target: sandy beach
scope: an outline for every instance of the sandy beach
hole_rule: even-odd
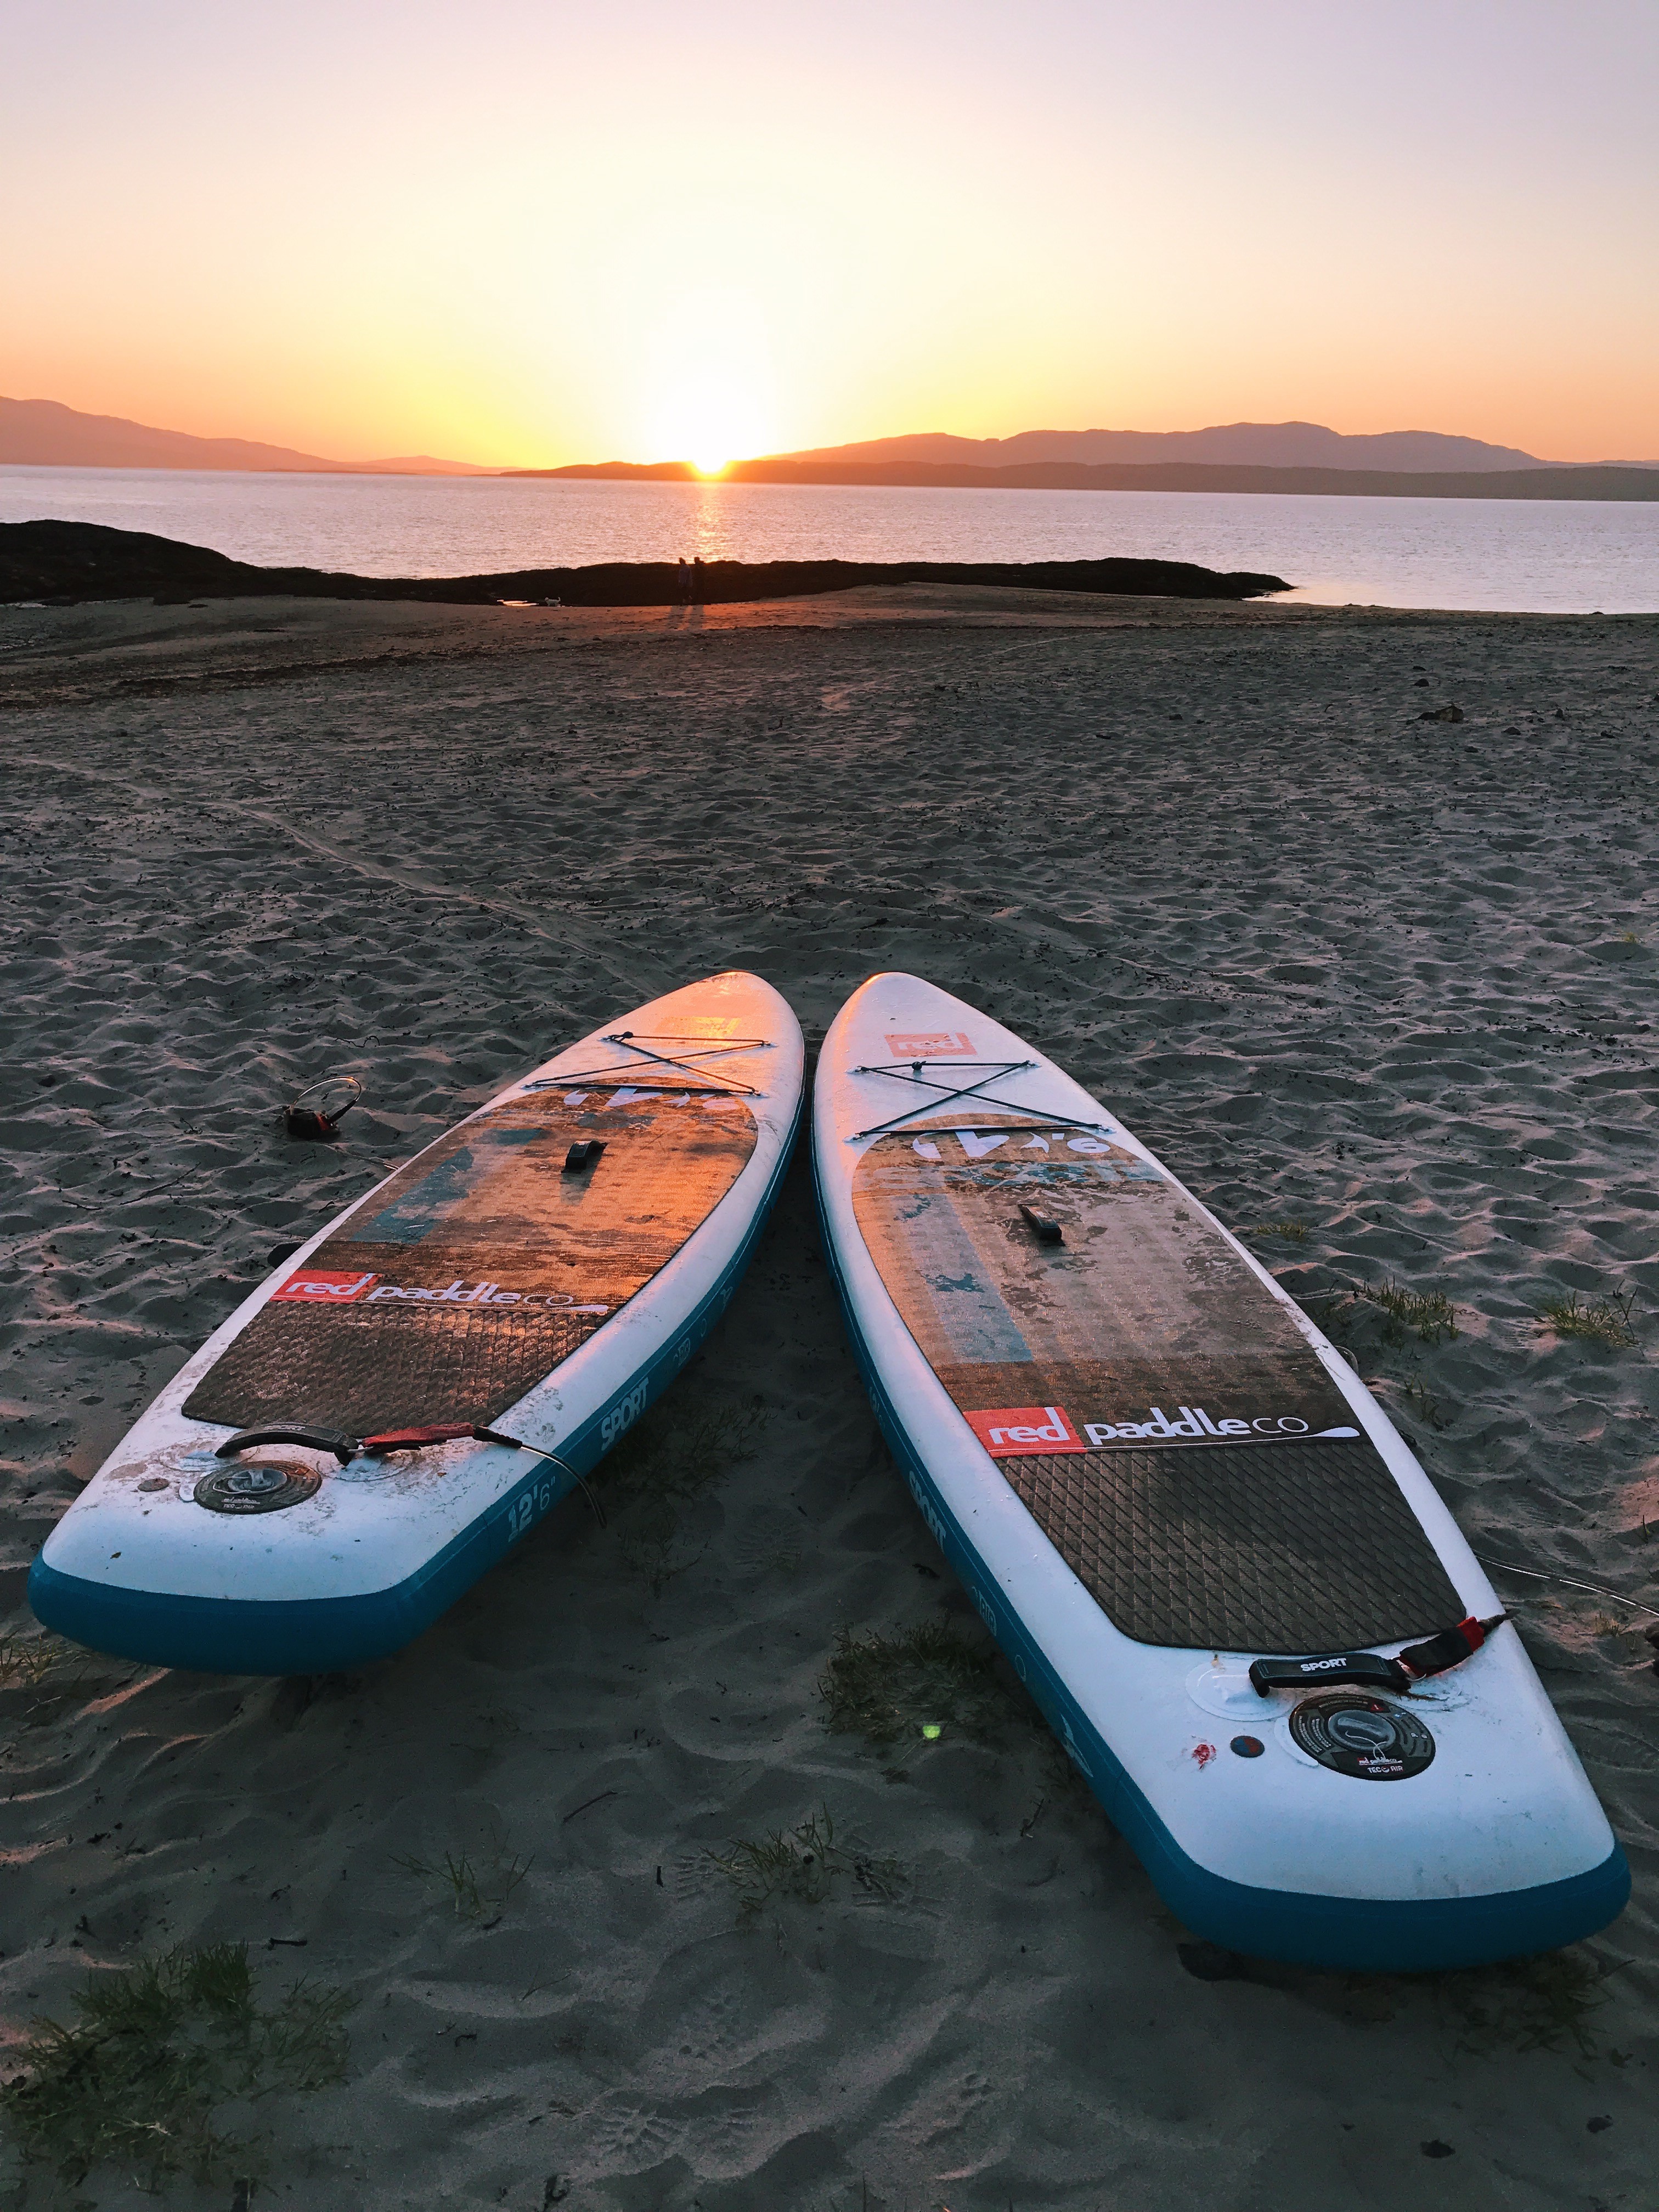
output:
[[[1064,1765],[1012,1677],[886,1743],[830,1724],[836,1641],[940,1622],[983,1641],[880,1441],[828,1287],[801,1155],[757,1261],[715,1338],[626,1458],[560,1510],[416,1647],[362,1675],[278,1682],[147,1671],[41,1639],[22,1597],[33,1552],[138,1409],[291,1243],[530,1064],[649,994],[728,965],[756,969],[793,1000],[811,1042],[872,969],[912,969],[988,1009],[1070,1067],[1309,1301],[1402,1427],[1480,1554],[1659,1603],[1659,618],[1431,614],[915,587],[673,612],[254,602],[0,609],[8,975],[0,1347],[5,1367],[0,2029],[13,2047],[100,1969],[180,1943],[244,1942],[271,2001],[301,1973],[353,1999],[346,2080],[227,2112],[226,2127],[267,2136],[255,2198],[325,2212],[507,2206],[513,2212],[1219,2212],[1653,2211],[1659,2200],[1659,1684],[1637,1613],[1553,1581],[1503,1585],[1636,1875],[1631,1908],[1595,1942],[1513,1967],[1407,1980],[1251,1967],[1196,1948]],[[126,2212],[156,2201],[114,2165],[64,2185],[0,2146],[0,2206]],[[339,1146],[290,1145],[276,1127],[283,1098],[335,1068],[365,1085]],[[741,1846],[816,1820],[817,1875],[761,1896]],[[1420,1334],[1365,1292],[1394,1285],[1449,1299],[1456,1332]],[[167,2203],[224,2212],[234,2186],[178,2180]]]

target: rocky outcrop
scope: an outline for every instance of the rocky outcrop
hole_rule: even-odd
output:
[[[0,601],[114,599],[148,596],[167,600],[275,596],[459,604],[555,600],[581,606],[664,605],[675,603],[680,592],[674,563],[606,563],[450,578],[380,579],[301,568],[266,568],[240,562],[212,550],[157,536],[78,522],[40,520],[0,526]],[[711,605],[803,596],[874,584],[947,583],[1083,592],[1241,599],[1289,589],[1284,579],[1264,574],[1215,571],[1186,562],[1125,559],[1025,563],[782,562],[763,563],[716,561],[704,566],[702,597]]]

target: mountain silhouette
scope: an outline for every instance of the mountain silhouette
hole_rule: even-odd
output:
[[[52,400],[0,398],[0,465],[354,474],[467,475],[492,473],[472,465],[422,456],[346,464],[273,444],[230,438],[210,438],[144,425],[123,418],[84,413]]]
[[[974,440],[942,433],[924,433],[767,457],[778,461],[851,464],[893,462],[1005,468],[1035,464],[1098,465],[1171,462],[1256,466],[1340,468],[1399,471],[1504,470],[1553,465],[1524,452],[1465,436],[1417,429],[1349,435],[1312,422],[1241,422],[1188,431],[1159,432],[1103,429],[1027,431],[1003,439]]]

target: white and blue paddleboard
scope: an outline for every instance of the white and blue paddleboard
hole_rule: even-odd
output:
[[[1243,1247],[1108,1111],[1051,1062],[978,1011],[914,976],[889,973],[860,988],[827,1034],[817,1073],[812,1153],[824,1235],[852,1338],[884,1431],[927,1522],[1020,1676],[1171,1909],[1196,1933],[1233,1951],[1327,1967],[1406,1971],[1463,1966],[1556,1947],[1606,1925],[1627,1899],[1629,1870],[1576,1755],[1487,1578],[1413,1455],[1346,1362]]]
[[[429,1625],[574,1486],[689,1360],[732,1296],[780,1186],[801,1109],[804,1053],[797,1020],[780,994],[755,975],[734,971],[684,988],[609,1024],[498,1095],[320,1231],[230,1316],[145,1413],[48,1538],[28,1579],[33,1609],[46,1626],[93,1648],[153,1662],[210,1671],[282,1674],[335,1670],[396,1651]]]

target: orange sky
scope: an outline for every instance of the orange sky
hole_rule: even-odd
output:
[[[984,436],[1037,427],[1185,428],[1243,418],[1466,432],[1557,459],[1659,458],[1659,10],[1648,0],[1395,0],[1386,9],[1228,0],[842,1],[811,9],[691,0],[286,0],[279,10],[195,0],[13,0],[0,94],[0,182],[8,211],[0,308],[0,390],[197,432],[259,437],[344,459],[421,451],[492,463],[744,453],[933,428]]]

